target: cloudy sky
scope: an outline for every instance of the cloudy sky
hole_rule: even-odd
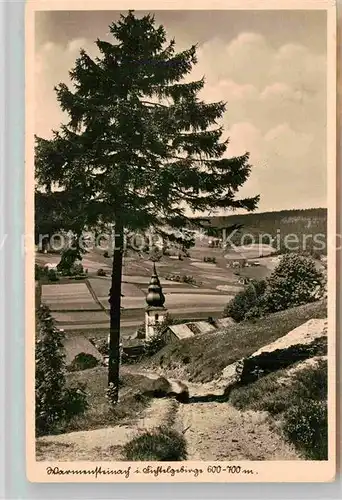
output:
[[[253,170],[250,178],[241,191],[241,195],[262,195],[258,211],[327,206],[326,187],[326,15],[324,11],[155,11],[156,21],[165,26],[169,37],[174,37],[178,51],[198,43],[198,62],[191,76],[195,79],[205,76],[206,84],[201,97],[206,101],[225,100],[227,108],[223,121],[225,133],[230,139],[227,156],[237,155],[249,151]],[[60,82],[68,83],[68,72],[72,67],[81,47],[91,55],[97,54],[94,42],[97,38],[109,40],[108,25],[119,18],[119,12],[97,11],[52,12],[36,12],[36,62],[35,66],[36,134],[43,137],[51,137],[51,129],[57,129],[65,119],[57,104],[53,87]]]

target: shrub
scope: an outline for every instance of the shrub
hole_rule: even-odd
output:
[[[37,264],[35,264],[35,279],[36,281],[40,279],[41,275],[41,266],[40,266]]]
[[[284,431],[290,440],[295,444],[297,448],[303,451],[308,459],[315,460],[327,460],[328,456],[328,433],[327,410],[327,405],[326,401],[307,400],[302,402],[298,405],[291,408],[285,413],[284,420]]]
[[[71,266],[70,271],[70,275],[73,276],[79,276],[84,274],[84,271],[83,266],[80,262],[76,262]]]
[[[57,266],[58,271],[64,276],[68,276],[73,274],[73,267],[76,262],[77,261],[82,259],[81,250],[78,248],[66,248],[62,253],[60,262]],[[83,271],[83,266],[82,268],[82,273]]]
[[[104,251],[103,255],[105,258],[109,258],[110,257],[108,251]]]
[[[263,307],[255,305],[256,306],[251,307],[245,314],[244,320],[251,320],[259,318],[263,316],[264,312],[264,311]]]
[[[47,275],[47,268],[44,267],[37,264],[35,264],[35,280],[37,281],[41,279],[43,277]]]
[[[263,309],[262,300],[264,291],[266,287],[266,282],[262,280],[260,281],[253,281],[248,284],[246,288],[238,293],[227,305],[224,310],[223,315],[225,317],[230,317],[238,322],[242,321],[247,318],[253,318],[260,317],[263,313]]]
[[[76,412],[82,413],[85,409],[87,405],[85,395],[82,388],[75,388],[67,389],[66,384],[66,370],[65,357],[63,343],[64,336],[63,332],[55,328],[54,321],[47,306],[41,305],[36,312],[36,325],[37,323],[35,357],[36,361],[35,382],[35,401],[36,431],[37,435],[47,434],[55,431],[64,423],[68,421],[74,416]]]
[[[100,362],[92,355],[91,354],[82,352],[77,355],[72,362],[68,369],[70,371],[80,371],[93,368],[97,366]]]
[[[228,304],[224,310],[224,316],[230,316],[237,321],[259,317],[267,313],[272,313],[306,304],[323,298],[325,293],[325,278],[321,271],[316,270],[315,262],[311,259],[297,254],[289,253],[284,255],[268,280],[255,281],[251,281],[245,290],[238,293],[232,301]]]
[[[49,271],[48,269],[47,276],[49,281],[54,282],[59,281],[59,278],[56,271],[57,270],[51,269]]]
[[[124,452],[126,460],[131,461],[182,461],[186,460],[187,456],[186,442],[183,435],[171,429],[164,427],[160,427],[151,431],[147,431],[139,436],[134,438],[124,446]]]
[[[159,262],[161,259],[163,255],[163,251],[156,247],[152,247],[150,253],[149,259],[154,262]]]
[[[173,274],[169,274],[165,276],[165,278],[166,280],[180,282],[180,276],[178,275]]]
[[[85,384],[81,384],[77,387],[66,388],[65,392],[64,403],[64,409],[65,413],[68,417],[68,421],[75,416],[82,414],[86,411],[88,407],[87,398],[87,394],[85,390]]]
[[[36,429],[39,434],[46,433],[52,429],[62,418],[64,411],[63,407],[64,399],[65,373],[65,365],[62,340],[63,336],[62,332],[56,329],[48,308],[42,305],[37,312],[37,324],[38,328],[36,344],[36,372],[35,376],[36,398]]]
[[[158,331],[157,331],[155,335],[154,335],[150,338],[145,340],[144,343],[144,354],[149,357],[154,355],[164,347],[165,347],[165,343],[163,335],[164,332],[162,330]]]
[[[194,285],[200,285],[201,283],[196,281],[194,277],[191,275],[184,275],[168,274],[170,275],[166,275],[165,279],[170,280],[170,281],[181,282]]]
[[[268,280],[267,287],[263,300],[264,305],[268,312],[275,312],[315,301],[323,298],[325,290],[325,279],[322,273],[316,269],[315,262],[310,258],[292,253],[284,255]]]
[[[301,400],[305,399],[326,400],[328,391],[328,370],[327,361],[321,361],[312,367],[308,367],[296,373],[294,380],[296,387],[296,392]]]
[[[206,256],[203,258],[204,262],[208,263],[212,263],[215,264],[216,262],[216,258],[214,257],[206,257]]]
[[[101,268],[102,269],[98,269],[97,274],[97,276],[102,276],[102,277],[106,276],[106,274],[105,270],[104,270]]]
[[[183,275],[181,279],[182,282],[189,284],[196,285],[197,283],[194,277],[190,275]]]

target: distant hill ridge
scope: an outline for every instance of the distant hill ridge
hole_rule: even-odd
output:
[[[308,227],[316,222],[323,223],[326,227],[327,217],[327,208],[310,208],[308,209],[296,209],[256,213],[240,214],[235,214],[223,216],[195,217],[191,219],[195,221],[201,220],[210,221],[209,227],[217,227],[219,228],[228,227],[235,224],[242,224],[249,227],[260,227],[264,231],[263,225],[269,226],[270,221],[272,222],[281,221],[282,224],[288,224],[295,223],[299,221],[305,221],[308,223]]]
[[[258,242],[268,244],[272,241],[276,241],[276,250],[283,252],[286,239],[290,234],[290,239],[295,235],[298,239],[298,250],[308,252],[312,255],[316,254],[325,255],[327,251],[327,208],[312,208],[300,210],[299,209],[289,210],[285,210],[274,212],[254,213],[239,215],[215,216],[203,218],[193,218],[194,222],[202,220],[208,235],[221,237],[223,228],[230,228],[231,242],[238,246]]]

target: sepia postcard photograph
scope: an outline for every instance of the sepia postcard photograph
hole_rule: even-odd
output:
[[[186,7],[181,3],[129,2],[32,1],[27,3],[26,30],[26,234],[32,243],[26,247],[26,319],[27,475],[32,482],[173,482],[333,481],[336,467],[335,323],[336,265],[336,87],[336,19],[333,1],[297,1],[283,3],[266,1],[199,3]]]

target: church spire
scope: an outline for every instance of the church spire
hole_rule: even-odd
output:
[[[155,262],[153,264],[153,272],[148,289],[148,292],[146,297],[146,301],[149,307],[163,307],[165,300],[160,282],[156,269]]]

